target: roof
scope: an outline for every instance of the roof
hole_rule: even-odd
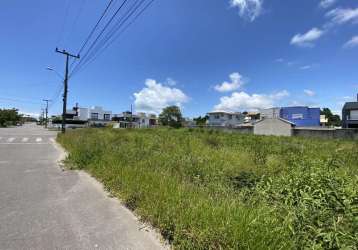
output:
[[[358,109],[358,102],[349,102],[345,103],[345,104],[343,108],[344,109]]]
[[[266,120],[279,120],[283,122],[292,125],[290,126],[295,126],[297,125],[287,120],[280,118],[266,118],[261,120],[260,120],[254,123],[256,124]]]
[[[216,111],[209,112],[206,114],[224,114],[235,115],[239,115],[243,113],[239,112],[235,112],[221,111],[220,110]]]

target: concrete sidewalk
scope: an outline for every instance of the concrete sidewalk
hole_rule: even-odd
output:
[[[0,129],[0,249],[153,249],[162,249],[166,248],[160,243],[158,235],[140,223],[133,214],[115,199],[109,198],[99,183],[85,173],[77,171],[62,171],[58,163],[63,152],[54,144],[55,132],[50,132],[34,125],[27,125],[18,128]]]

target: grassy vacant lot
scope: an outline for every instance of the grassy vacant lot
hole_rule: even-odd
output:
[[[227,134],[210,131],[180,129],[133,130],[87,129],[60,135],[58,140],[69,152],[68,163],[74,168],[86,170],[102,182],[110,192],[121,199],[144,220],[160,230],[164,237],[170,241],[175,249],[358,249],[358,142],[331,140],[313,140],[297,138],[264,137],[249,135]]]

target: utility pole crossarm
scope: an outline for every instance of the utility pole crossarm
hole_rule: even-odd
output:
[[[55,52],[63,54],[67,56],[72,57],[78,59],[80,59],[80,55],[75,55],[71,54],[65,50],[62,50],[62,51],[57,48],[56,48]]]

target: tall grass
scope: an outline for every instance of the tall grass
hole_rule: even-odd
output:
[[[324,140],[272,137],[220,133],[212,131],[183,129],[179,130],[164,129],[142,130],[84,129],[58,136],[58,141],[69,151],[68,164],[73,167],[86,170],[102,182],[109,191],[121,199],[145,221],[158,228],[164,237],[177,249],[303,249],[307,248],[320,249],[358,249],[358,143],[353,141]]]

